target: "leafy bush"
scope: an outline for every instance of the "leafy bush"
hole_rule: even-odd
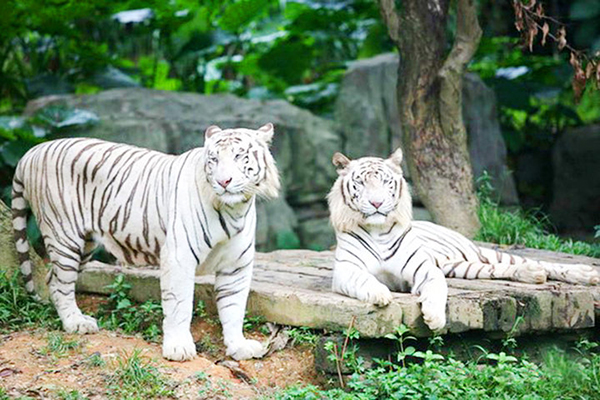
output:
[[[305,399],[340,399],[344,400],[409,399],[547,399],[555,398],[571,399],[596,398],[600,385],[600,355],[590,351],[595,346],[582,346],[579,358],[573,358],[557,350],[547,353],[543,365],[538,365],[527,360],[525,356],[520,358],[504,353],[486,353],[480,358],[464,362],[451,357],[447,358],[431,350],[422,352],[405,345],[407,329],[400,327],[392,338],[398,341],[400,350],[394,362],[387,360],[378,360],[378,366],[369,370],[355,370],[346,383],[347,390],[335,389],[324,390],[312,385],[303,387],[294,386],[275,394],[272,398],[280,400]]]

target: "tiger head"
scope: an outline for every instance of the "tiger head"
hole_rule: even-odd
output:
[[[387,159],[368,157],[352,160],[340,153],[336,153],[333,157],[333,163],[338,169],[339,176],[328,196],[331,223],[337,232],[352,232],[360,226],[374,226],[385,227],[396,223],[406,227],[412,218],[412,202],[407,183],[403,177],[401,166],[402,158],[402,152],[399,148]]]
[[[216,126],[210,126],[205,132],[205,153],[204,170],[207,181],[219,201],[225,204],[232,205],[249,200],[253,196],[272,198],[277,197],[280,186],[279,175],[273,158],[268,148],[274,133],[273,124],[269,123],[256,130],[242,128],[230,129],[222,129]]]

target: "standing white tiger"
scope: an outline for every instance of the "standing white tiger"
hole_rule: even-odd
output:
[[[26,234],[26,208],[28,202],[37,219],[52,266],[48,279],[51,297],[66,331],[84,333],[98,331],[97,322],[79,311],[75,297],[75,284],[80,266],[88,261],[97,241],[122,262],[137,265],[160,264],[163,319],[163,357],[173,360],[188,360],[195,357],[196,349],[190,330],[192,316],[195,272],[198,266],[205,272],[215,272],[215,295],[227,353],[236,359],[245,359],[261,355],[263,346],[257,341],[244,339],[242,330],[245,308],[253,270],[256,215],[255,196],[276,197],[280,186],[278,172],[268,147],[273,135],[273,125],[269,123],[257,130],[208,128],[205,133],[205,145],[176,156],[127,145],[83,138],[55,140],[38,145],[25,154],[17,166],[13,182],[13,223],[17,248],[28,291],[33,292],[33,286]]]
[[[333,162],[338,169],[339,176],[328,197],[332,224],[336,232],[337,242],[332,288],[336,292],[381,306],[387,305],[392,299],[391,291],[408,291],[419,296],[425,323],[433,330],[440,330],[446,323],[447,284],[445,277],[472,279],[507,279],[530,283],[544,283],[547,278],[573,283],[596,284],[600,283],[600,275],[593,267],[585,265],[563,265],[536,261],[480,247],[458,233],[438,225],[422,221],[412,221],[412,203],[408,187],[401,170],[402,153],[399,148],[389,159],[366,157],[351,161],[339,152],[334,155]]]

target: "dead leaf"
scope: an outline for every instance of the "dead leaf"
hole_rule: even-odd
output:
[[[267,342],[268,351],[267,351],[266,355],[269,355],[277,351],[283,350],[287,345],[290,339],[289,335],[286,329],[279,325],[272,323],[267,323],[267,326],[270,332],[270,336]]]
[[[584,71],[583,71],[580,66],[578,62],[575,68],[575,73],[572,81],[572,85],[574,93],[574,99],[577,104],[580,100],[586,85],[587,79]]]
[[[594,64],[591,60],[587,62],[585,73],[586,79],[591,79],[593,75],[592,75],[594,72]]]
[[[569,62],[573,68],[577,71],[580,67],[580,65],[578,57],[575,52],[571,52],[570,54],[570,58]]]
[[[12,375],[21,373],[22,372],[21,370],[8,367],[7,367],[0,370],[0,377],[4,378]]]
[[[558,46],[559,50],[561,50],[565,47],[567,43],[566,36],[566,29],[562,26],[561,26],[558,31],[557,36]]]
[[[545,16],[544,13],[543,5],[542,3],[538,3],[535,14],[541,19]]]
[[[547,22],[545,22],[542,28],[542,38],[541,45],[543,46],[545,45],[547,36],[549,32],[549,26]]]
[[[529,50],[532,51],[533,43],[538,32],[537,24],[535,22],[531,21],[532,22],[529,27],[528,33],[529,39]]]
[[[217,365],[220,365],[229,369],[235,377],[241,380],[250,385],[253,385],[253,380],[240,366],[239,362],[231,360],[223,360],[217,362]]]

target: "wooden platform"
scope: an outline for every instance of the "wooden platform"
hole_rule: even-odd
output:
[[[355,316],[355,326],[363,337],[381,337],[402,323],[409,327],[414,335],[425,336],[431,334],[423,322],[417,298],[409,294],[395,293],[393,303],[383,309],[330,292],[333,260],[333,253],[302,250],[283,250],[270,253],[258,253],[248,305],[248,315],[261,315],[267,320],[281,324],[331,330],[344,330]],[[600,287],[578,286],[555,282],[539,285],[502,281],[449,279],[449,296],[446,331],[452,333],[479,330],[491,332],[508,332],[519,319],[518,333],[541,332],[582,329],[596,326],[595,306],[600,302]],[[158,269],[124,268],[93,262],[87,265],[78,282],[78,292],[108,293],[107,287],[119,273],[124,273],[132,286],[131,296],[137,300],[160,299]],[[549,261],[568,263],[583,263],[600,267],[599,259],[528,249],[510,249],[511,253]],[[209,312],[216,313],[213,297],[213,276],[197,276],[196,281],[196,299],[205,301]]]

